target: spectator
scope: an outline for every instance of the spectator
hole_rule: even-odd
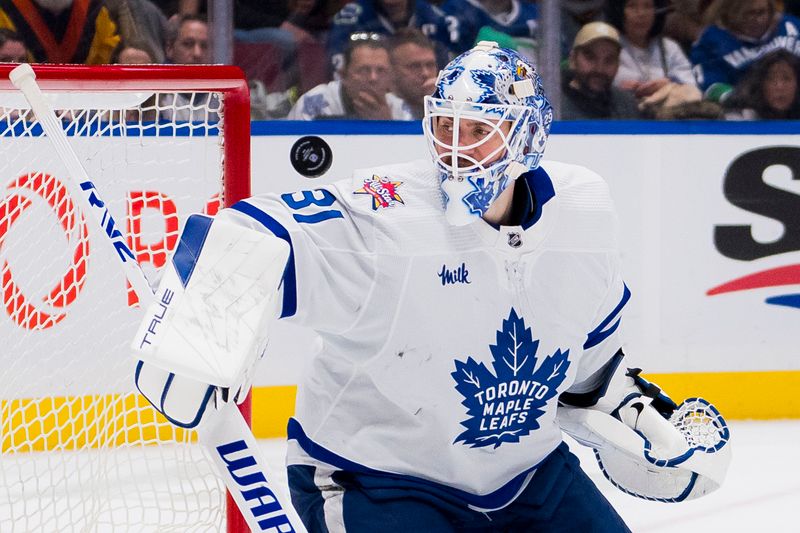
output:
[[[621,32],[620,66],[614,80],[615,86],[631,92],[638,100],[640,109],[651,115],[656,115],[656,108],[666,105],[680,105],[701,100],[702,95],[696,86],[690,63],[678,44],[674,41],[661,35],[665,16],[666,0],[609,0],[607,11],[607,21]]]
[[[764,119],[800,119],[800,101],[798,94],[800,75],[800,59],[785,50],[778,50],[763,57],[751,66],[725,103],[727,119],[753,120]]]
[[[123,43],[115,50],[111,60],[112,64],[131,65],[136,65],[151,64],[156,63],[154,59],[140,43],[133,41],[127,44]],[[123,110],[119,116],[121,121],[123,118],[125,122],[136,122],[153,121],[157,118],[156,95],[152,95],[137,106],[133,108]],[[115,120],[114,114],[118,111],[112,111],[111,121]]]
[[[0,28],[6,28],[16,32],[23,40],[32,61],[39,62],[99,64],[108,63],[114,50],[121,41],[134,39],[145,43],[151,55],[159,61],[163,59],[163,50],[160,45],[159,27],[153,25],[152,21],[157,9],[147,0],[84,0],[76,4],[71,0],[56,2],[41,0],[23,3],[10,0],[0,0]]]
[[[207,64],[211,62],[208,37],[208,27],[205,17],[197,15],[184,15],[176,19],[171,20],[168,29],[166,43],[166,56],[169,62],[177,64]]]
[[[7,29],[0,29],[0,62],[5,63],[22,63],[28,61],[28,52],[23,42],[15,32]]]
[[[139,49],[145,50],[150,56],[154,63],[163,63],[165,59],[166,38],[168,30],[167,18],[162,10],[151,0],[125,0],[131,7],[131,11],[126,12],[124,9],[120,12],[136,18],[140,26],[146,28],[146,33],[135,33],[129,32],[121,34],[123,43],[134,41],[138,43]]]
[[[569,71],[563,81],[561,118],[565,120],[588,119],[625,119],[640,118],[635,98],[629,92],[621,90],[612,85],[619,67],[619,59],[621,46],[619,32],[612,26],[603,22],[593,22],[583,26],[576,36],[569,57]]]
[[[615,85],[626,90],[632,90],[638,98],[647,97],[671,82],[696,86],[696,82],[692,73],[691,63],[675,41],[662,35],[667,0],[608,0],[607,21],[621,32],[621,40],[620,67],[615,78]]]
[[[444,12],[457,18],[460,25],[460,41],[457,47],[459,53],[468,50],[477,42],[483,40],[492,40],[503,44],[514,44],[514,48],[518,48],[517,43],[508,38],[517,38],[526,40],[532,44],[536,36],[536,31],[538,15],[538,8],[536,4],[517,0],[445,0],[441,7]]]
[[[775,0],[716,0],[708,9],[707,16],[712,24],[702,34],[692,48],[690,56],[698,84],[708,100],[723,101],[753,62],[775,49],[784,48],[797,55],[800,51],[797,37],[800,32],[800,19],[782,13]]]
[[[166,55],[169,62],[177,64],[185,64],[194,65],[211,63],[208,39],[208,27],[205,17],[198,15],[183,15],[176,19],[170,19],[166,43]],[[218,121],[221,104],[218,96],[214,93],[194,93],[164,94],[159,100],[162,116],[169,120],[193,122],[197,120],[206,121]]]
[[[319,118],[334,118],[396,120],[411,120],[412,116],[402,100],[390,92],[391,74],[389,54],[383,37],[375,34],[360,35],[356,34],[344,54],[345,65],[341,73],[341,79],[319,85],[301,96],[286,118],[294,120],[311,120]]]
[[[343,52],[349,41],[350,34],[358,33],[362,34],[373,33],[388,36],[405,27],[419,28],[437,45],[437,62],[443,64],[449,61],[449,54],[456,52],[461,41],[459,20],[451,15],[447,15],[440,9],[425,0],[354,0],[343,7],[334,17],[328,40],[328,53],[334,73],[342,70]]]
[[[394,34],[390,40],[390,59],[394,77],[394,93],[402,99],[407,107],[408,111],[413,119],[421,119],[424,114],[424,97],[433,93],[438,72],[435,53],[435,44],[420,31],[410,28],[403,28]]]
[[[561,37],[562,57],[566,57],[569,55],[571,46],[579,30],[585,25],[591,22],[603,20],[604,14],[605,0],[560,0],[561,6]]]
[[[112,58],[112,63],[119,64],[128,64],[137,65],[154,63],[152,56],[144,49],[133,46],[121,46],[119,51],[115,52],[115,54]]]
[[[705,22],[706,17],[705,13],[713,0],[671,0],[669,8],[665,18],[664,34],[679,43],[684,51],[688,53],[692,45],[700,36],[702,32],[707,26]]]

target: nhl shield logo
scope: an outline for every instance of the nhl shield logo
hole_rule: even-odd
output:
[[[519,248],[522,244],[522,240],[520,232],[510,232],[507,234],[508,240],[508,245],[513,248]]]

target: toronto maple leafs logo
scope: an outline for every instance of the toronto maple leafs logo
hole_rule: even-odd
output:
[[[455,64],[450,67],[450,68],[443,71],[437,85],[438,92],[440,97],[444,98],[443,89],[447,89],[454,84],[464,71],[463,65]]]
[[[468,178],[468,181],[474,189],[462,197],[464,202],[469,208],[472,214],[482,215],[487,211],[497,192],[505,189],[508,179],[506,175],[498,180],[491,180],[484,178]]]
[[[536,353],[540,342],[532,339],[531,329],[526,327],[524,321],[512,307],[509,317],[502,322],[502,329],[497,331],[496,344],[489,347],[493,360],[493,372],[484,365],[468,357],[466,363],[455,360],[455,370],[451,375],[456,383],[456,390],[465,398],[461,403],[466,407],[469,418],[460,423],[466,428],[455,440],[471,447],[499,446],[506,442],[518,442],[520,438],[541,427],[538,420],[549,400],[557,395],[559,387],[565,378],[569,364],[568,351],[557,350],[537,365]]]
[[[496,74],[487,70],[474,70],[470,73],[473,80],[482,91],[480,96],[477,101],[485,103],[500,103],[495,93]]]
[[[489,205],[494,197],[494,183],[483,178],[474,179],[468,178],[469,183],[473,186],[473,190],[464,196],[463,200],[470,209],[471,213],[481,215],[488,209]]]
[[[307,95],[304,101],[303,108],[303,113],[311,117],[316,117],[322,115],[329,106],[329,103],[321,93],[316,95]]]

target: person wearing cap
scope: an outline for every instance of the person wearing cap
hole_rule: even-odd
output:
[[[612,26],[603,22],[592,22],[583,26],[575,37],[569,56],[569,71],[565,77],[562,87],[562,98],[561,119],[566,120],[603,119],[633,119],[640,118],[636,100],[632,95],[613,86],[613,81],[619,68],[621,46],[619,32]]]

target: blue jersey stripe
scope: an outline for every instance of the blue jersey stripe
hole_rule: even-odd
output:
[[[499,509],[511,502],[524,488],[532,472],[536,470],[538,464],[531,467],[517,475],[500,488],[486,495],[477,495],[445,485],[428,480],[407,475],[385,472],[365,466],[340,456],[314,442],[307,436],[299,422],[293,418],[289,418],[287,430],[287,439],[296,441],[307,455],[313,458],[342,470],[357,473],[377,475],[389,475],[393,477],[432,487],[439,491],[445,492],[476,508],[487,510]]]
[[[297,307],[296,270],[293,244],[288,230],[275,219],[260,209],[245,201],[241,201],[230,207],[252,218],[260,223],[277,237],[285,241],[290,246],[290,251],[286,267],[282,278],[283,288],[283,297],[282,310],[280,318],[291,317],[296,313]]]
[[[556,195],[550,178],[546,171],[541,167],[537,167],[535,170],[524,175],[526,183],[532,192],[536,204],[535,209],[529,216],[529,218],[523,222],[522,227],[527,230],[540,219],[543,211],[543,206]]]
[[[179,242],[172,260],[174,266],[184,288],[187,286],[192,274],[212,224],[212,218],[202,215],[191,215],[188,219],[180,238]]]
[[[620,323],[618,316],[622,309],[629,300],[631,295],[630,291],[625,284],[621,300],[618,304],[600,324],[591,332],[587,335],[587,339],[583,347],[584,349],[588,349],[601,343],[617,329]],[[613,325],[609,326],[613,320]]]

